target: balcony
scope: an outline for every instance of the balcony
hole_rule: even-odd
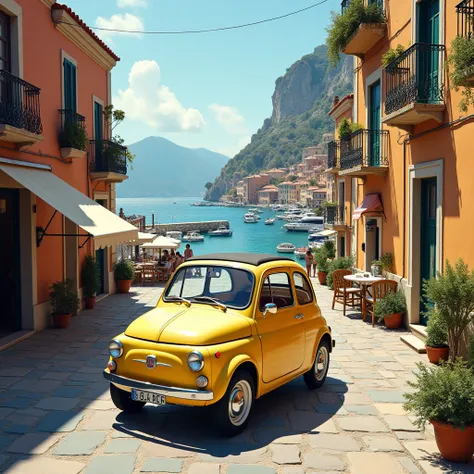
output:
[[[389,132],[384,130],[372,130],[362,129],[352,134],[348,140],[341,140],[341,151],[339,176],[345,176],[384,175],[388,169],[388,144]]]
[[[385,117],[381,120],[385,123],[403,128],[418,124],[430,119],[442,122],[445,108],[444,97],[444,59],[445,45],[416,43],[384,68],[385,92]]]
[[[474,0],[464,0],[456,6],[457,20],[457,35],[465,41],[467,42],[474,41]],[[474,61],[468,59],[467,63],[462,65],[461,85],[467,87],[474,87]]]
[[[85,127],[85,117],[69,109],[60,109],[60,122],[59,141],[61,157],[65,159],[80,158],[85,156],[88,139]]]
[[[329,230],[344,231],[346,230],[345,215],[345,210],[344,206],[338,205],[331,207],[326,207],[324,216],[325,224],[325,228]]]
[[[328,143],[328,168],[325,172],[332,174],[337,174],[339,170],[340,156],[340,141],[332,141]]]
[[[111,182],[121,182],[127,179],[127,148],[119,144],[109,140],[92,140],[90,143],[90,173],[93,181],[100,180]]]
[[[379,11],[378,18],[372,20],[368,18],[372,16],[369,12],[367,21],[362,22],[348,40],[344,49],[343,48],[343,53],[363,58],[366,53],[379,41],[385,36],[387,28],[385,17],[385,13],[383,9],[383,0],[367,0],[366,4],[366,8],[375,4],[378,8]],[[351,0],[343,0],[341,4],[341,10],[343,15],[347,10],[351,4]]]
[[[4,70],[0,70],[0,140],[12,143],[18,148],[32,145],[42,140],[42,125],[40,111],[40,89],[34,86]]]

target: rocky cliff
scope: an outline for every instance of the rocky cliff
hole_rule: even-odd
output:
[[[343,96],[352,91],[352,60],[348,57],[342,60],[337,68],[328,69],[327,46],[322,45],[293,64],[284,75],[276,80],[275,89],[272,97],[273,109],[271,118],[266,119],[249,144],[227,163],[206,196],[207,200],[218,200],[221,195],[229,191],[242,176],[274,167],[285,167],[301,161],[303,148],[320,143],[324,133],[333,132],[333,122],[327,115],[335,95]]]

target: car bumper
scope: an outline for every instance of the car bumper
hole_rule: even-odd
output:
[[[154,392],[177,399],[207,401],[212,401],[214,397],[213,391],[209,391],[188,389],[158,385],[132,379],[114,374],[106,370],[103,371],[104,378],[112,383],[126,387],[133,388],[150,392]]]

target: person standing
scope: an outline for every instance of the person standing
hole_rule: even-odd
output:
[[[186,244],[186,247],[184,253],[184,260],[186,261],[191,258],[193,257],[193,252],[190,246],[190,244]]]
[[[306,270],[309,277],[311,277],[311,270],[313,265],[314,259],[311,249],[308,249],[306,252],[305,258],[306,266]]]

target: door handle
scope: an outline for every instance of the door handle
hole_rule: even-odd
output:
[[[304,318],[304,314],[300,313],[300,314],[295,315],[295,319],[302,319]]]

